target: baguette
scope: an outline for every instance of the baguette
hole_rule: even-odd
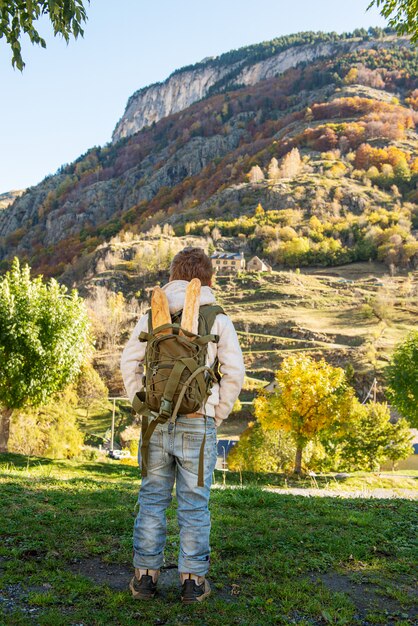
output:
[[[186,289],[185,299],[183,309],[181,321],[181,328],[190,332],[196,335],[198,334],[198,322],[200,302],[201,281],[197,278],[193,278],[189,283]]]
[[[155,287],[152,293],[151,301],[152,323],[152,328],[154,329],[165,324],[171,324],[171,317],[169,309],[169,306],[166,294],[160,287]],[[172,331],[169,328],[162,331],[158,334],[168,334]]]

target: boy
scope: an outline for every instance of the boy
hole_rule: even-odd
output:
[[[163,554],[166,538],[166,509],[171,500],[172,489],[175,480],[178,505],[178,519],[180,530],[180,552],[178,565],[182,587],[181,599],[185,603],[202,602],[210,593],[210,587],[206,577],[209,567],[209,552],[210,516],[208,505],[212,476],[216,462],[217,453],[216,427],[227,418],[242,387],[245,371],[242,354],[233,324],[225,314],[218,314],[209,333],[219,336],[218,343],[209,342],[206,363],[212,366],[217,356],[221,378],[219,382],[214,383],[206,403],[196,413],[178,416],[173,430],[169,430],[169,423],[158,424],[150,440],[148,452],[147,475],[143,477],[138,499],[140,509],[134,524],[133,539],[135,575],[129,585],[134,598],[154,598],[160,569],[163,563]],[[186,248],[175,256],[171,264],[169,282],[161,288],[166,292],[171,315],[182,310],[188,281],[198,277],[202,284],[200,301],[201,305],[216,303],[211,287],[213,271],[210,258],[199,248]],[[138,340],[139,333],[148,329],[148,315],[143,315],[137,324],[122,354],[121,371],[127,394],[131,401],[142,386],[143,364],[147,344]],[[197,486],[200,450],[206,427],[206,438],[204,449],[204,487]]]

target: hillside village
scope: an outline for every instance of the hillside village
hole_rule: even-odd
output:
[[[220,252],[215,252],[210,256],[214,270],[218,275],[222,275],[230,273],[236,274],[243,270],[246,270],[252,272],[265,272],[272,273],[272,266],[257,256],[253,256],[250,260],[246,261],[243,253],[222,251]]]

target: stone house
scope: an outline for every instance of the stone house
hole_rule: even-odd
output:
[[[211,256],[212,265],[216,273],[221,274],[226,274],[237,273],[241,270],[245,270],[245,261],[243,252],[240,253],[236,252],[214,252]]]
[[[261,259],[257,256],[254,256],[247,264],[247,270],[249,271],[262,272],[267,272],[271,273],[272,272],[272,268],[269,263]]]

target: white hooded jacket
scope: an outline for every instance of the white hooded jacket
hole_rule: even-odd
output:
[[[245,369],[241,350],[235,329],[229,317],[224,314],[218,314],[210,332],[219,336],[219,343],[208,343],[206,364],[211,365],[218,356],[220,372],[222,377],[220,383],[215,383],[205,405],[198,411],[215,418],[216,425],[219,426],[221,422],[227,418],[241,390],[244,381]],[[138,338],[140,333],[148,330],[148,315],[144,314],[138,321],[122,353],[121,360],[121,372],[127,394],[131,402],[137,392],[143,388],[142,379],[144,369],[143,365],[146,348],[146,342],[140,342]],[[185,293],[188,282],[184,280],[173,280],[162,287],[167,296],[170,314],[183,309]],[[200,305],[215,304],[216,300],[210,287],[202,285]]]

